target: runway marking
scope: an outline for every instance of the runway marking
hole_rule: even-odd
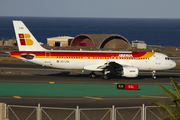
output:
[[[12,96],[17,99],[21,99],[21,97],[19,96]]]
[[[77,82],[68,82],[56,81],[57,84],[96,84],[109,85],[110,84],[111,85],[116,84],[114,85],[118,84],[121,84],[121,83],[109,83],[95,82],[79,82],[81,83]],[[13,81],[15,80],[7,80],[9,81],[5,80],[0,80],[0,82],[13,83],[48,83],[45,81],[29,81],[19,80]],[[140,83],[137,85],[158,85],[155,83]],[[172,83],[159,83],[162,85],[172,85]],[[131,84],[137,84],[135,83],[131,82],[133,83]],[[122,84],[126,84],[127,83],[123,83]]]
[[[121,84],[119,83],[112,83],[115,84]]]
[[[141,97],[145,97],[152,98],[168,98],[170,97],[160,96],[151,96],[145,95],[141,95]]]
[[[80,98],[76,98],[72,97],[74,98],[69,97],[71,98],[67,97],[63,97],[65,98],[59,97],[49,97],[51,98],[45,97],[26,97],[26,96],[22,98],[19,96],[13,96],[14,98],[19,99],[32,99],[36,100],[39,99],[54,100],[87,100],[87,98],[92,99],[96,99],[103,100],[101,99],[106,100],[122,100],[135,99],[133,100],[138,99],[145,99],[160,98],[170,98],[168,97],[167,97],[163,96],[165,97],[161,96],[163,97],[159,96],[152,96],[140,95],[142,96],[135,98],[136,97],[131,97],[127,98],[129,97],[125,98],[101,98],[95,97],[85,96]],[[1,100],[2,99],[4,98],[5,99],[12,99],[12,97],[7,97],[9,96],[5,97],[1,97],[0,95]]]
[[[54,84],[56,82],[49,82],[49,84]]]
[[[104,98],[92,97],[88,96],[84,96],[84,98],[95,99],[102,99]]]

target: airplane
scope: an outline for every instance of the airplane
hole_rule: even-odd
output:
[[[85,70],[90,71],[92,72],[88,75],[92,78],[95,78],[96,76],[95,72],[102,72],[102,79],[107,79],[109,78],[109,74],[118,74],[124,77],[130,78],[134,78],[138,76],[139,72],[139,70],[145,70],[152,71],[152,79],[156,79],[155,71],[160,70],[165,70],[174,68],[177,64],[166,55],[161,53],[155,52],[144,52],[122,51],[86,51],[78,50],[80,51],[74,50],[48,50],[42,47],[35,38],[22,21],[13,21],[13,23],[19,51],[11,52],[10,51],[10,56],[26,61],[30,62],[44,66],[48,66],[53,68],[75,70],[80,70],[84,71]]]

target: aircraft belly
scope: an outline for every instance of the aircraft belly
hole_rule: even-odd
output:
[[[96,69],[95,69],[98,64],[101,65],[102,65],[108,61],[106,60],[102,60],[94,59],[96,60],[88,59],[51,59],[51,62],[46,63],[44,58],[35,58],[31,60],[25,60],[27,61],[41,65],[45,66],[54,67],[52,68],[67,69],[84,69],[87,65],[87,69],[96,71]],[[155,64],[154,62],[143,60],[131,60],[127,61],[117,60],[114,62],[116,62],[121,65],[126,66],[132,66],[136,67],[140,70],[158,70],[167,69],[159,65]],[[99,71],[98,68],[97,71]]]
[[[26,61],[37,64],[42,65],[44,66],[45,64],[44,63],[45,59],[41,58],[35,58],[31,60],[26,60]]]
[[[85,65],[86,66],[92,64],[93,64],[97,63],[92,61],[94,60],[90,60],[78,59],[63,59],[59,60],[59,63],[56,63],[56,66],[59,66],[59,68],[68,69],[83,69]]]

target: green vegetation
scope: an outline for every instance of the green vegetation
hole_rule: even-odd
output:
[[[163,119],[166,120],[180,120],[180,87],[171,77],[171,80],[173,87],[175,91],[175,93],[174,93],[170,90],[169,90],[161,85],[157,83],[166,93],[171,99],[171,100],[175,106],[173,106],[170,104],[166,102],[161,100],[156,101],[149,103],[157,106],[161,106],[160,107],[159,109],[162,114],[165,113],[169,113],[169,116],[167,116]]]

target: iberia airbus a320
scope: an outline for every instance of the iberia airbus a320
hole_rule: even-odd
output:
[[[122,76],[131,78],[136,77],[138,76],[139,70],[147,70],[152,71],[152,78],[156,80],[155,71],[158,70],[165,70],[174,68],[177,64],[173,61],[167,56],[161,53],[155,52],[143,52],[121,51],[83,51],[61,50],[48,50],[43,48],[38,42],[27,28],[22,21],[13,21],[17,42],[19,50],[20,51],[12,52],[11,51],[10,56],[30,62],[38,64],[55,68],[64,69],[68,69],[70,70],[75,69],[93,71],[90,73],[90,77],[95,78],[96,76],[95,72],[102,72],[102,78],[104,79],[108,79],[108,75],[112,73],[119,74]]]

